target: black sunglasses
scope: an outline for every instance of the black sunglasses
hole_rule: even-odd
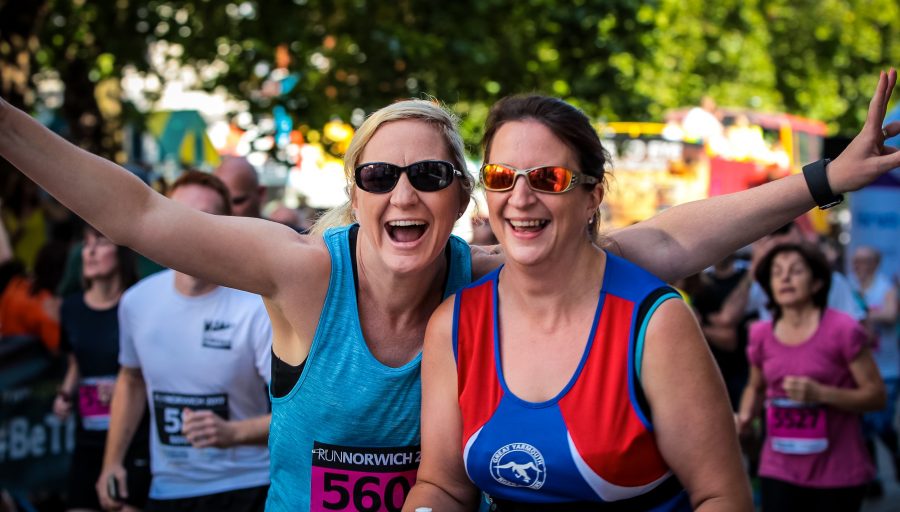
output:
[[[452,183],[454,176],[462,176],[462,172],[456,169],[449,162],[437,160],[426,160],[413,163],[405,167],[383,162],[377,162],[365,163],[356,167],[355,172],[355,183],[362,190],[372,193],[386,193],[391,191],[398,183],[401,173],[405,172],[412,186],[417,190],[424,192],[432,192],[441,190],[447,187]]]

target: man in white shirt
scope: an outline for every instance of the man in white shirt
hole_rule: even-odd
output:
[[[118,509],[122,503],[110,495],[116,486],[120,496],[127,494],[123,456],[142,414],[144,401],[148,401],[151,415],[151,487],[146,511],[263,511],[269,482],[267,441],[270,416],[266,387],[270,379],[271,327],[260,296],[212,284],[201,279],[169,270],[143,280],[124,293],[119,308],[121,369],[111,405],[111,417],[102,472],[96,486],[104,509]],[[223,183],[212,175],[190,171],[174,182],[171,199],[210,214],[230,214],[229,194]]]

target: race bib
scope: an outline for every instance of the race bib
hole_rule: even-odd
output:
[[[83,429],[91,431],[106,431],[109,427],[110,404],[115,383],[116,376],[104,376],[80,379],[78,389],[78,409]]]
[[[356,511],[369,512],[399,512],[415,480],[420,457],[420,446],[388,448],[367,448],[338,446],[314,442],[312,454],[310,510]]]
[[[213,448],[205,448],[200,451],[193,449],[189,441],[182,433],[183,420],[182,412],[185,407],[195,411],[207,410],[211,411],[225,420],[229,420],[228,398],[227,394],[193,395],[164,392],[153,392],[153,404],[155,415],[155,425],[162,448],[162,452],[173,462],[199,457],[203,459],[213,459],[220,450]]]
[[[780,453],[791,454],[808,454],[821,453],[828,448],[827,428],[825,411],[823,407],[801,403],[785,398],[779,398],[770,400],[767,412],[767,418],[768,436],[771,441],[773,450]]]

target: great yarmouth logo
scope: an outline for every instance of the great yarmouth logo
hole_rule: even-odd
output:
[[[497,450],[493,455],[490,462],[490,469],[492,477],[499,483],[513,487],[525,487],[535,489],[541,489],[546,479],[546,470],[543,455],[532,445],[525,443],[510,443]]]

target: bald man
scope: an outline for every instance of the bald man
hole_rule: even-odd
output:
[[[238,216],[254,217],[261,218],[261,206],[265,198],[266,187],[260,186],[256,170],[244,157],[225,157],[218,168],[213,173],[224,182],[229,191],[231,199],[231,207],[233,215]]]

